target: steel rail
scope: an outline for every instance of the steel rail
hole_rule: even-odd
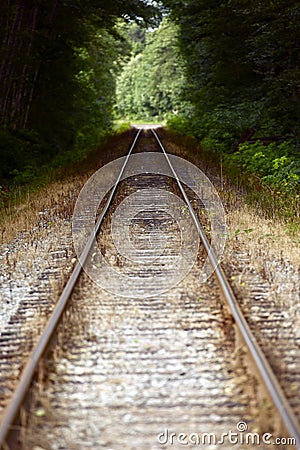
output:
[[[233,317],[252,357],[263,381],[282,419],[283,423],[289,432],[296,440],[296,448],[300,450],[300,427],[297,418],[292,410],[286,397],[270,365],[262,351],[249,326],[242,312],[224,272],[215,254],[208,241],[197,216],[194,211],[183,186],[171,162],[169,157],[156,132],[152,129],[153,134],[162,151],[165,156],[171,171],[176,181],[189,210],[189,212],[193,220],[208,256],[210,262],[215,269],[214,272],[223,295],[229,307]]]
[[[140,129],[137,133],[128,153],[117,179],[105,205],[86,244],[58,301],[51,315],[37,344],[33,350],[23,370],[19,381],[10,402],[4,410],[3,417],[0,427],[0,450],[4,445],[7,437],[20,409],[28,391],[28,389],[36,371],[38,364],[45,352],[55,332],[81,272],[86,261],[102,222],[112,201],[129,159],[142,130]]]

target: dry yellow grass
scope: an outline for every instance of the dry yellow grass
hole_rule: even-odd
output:
[[[300,256],[299,235],[292,235],[289,230],[286,223],[278,220],[272,220],[264,218],[262,214],[251,206],[244,204],[236,208],[232,208],[227,211],[227,224],[229,232],[229,242],[239,241],[240,245],[245,247],[253,259],[253,263],[261,269],[264,265],[264,260],[267,258],[271,260],[278,259],[287,261],[296,267],[300,265]]]
[[[36,192],[31,192],[23,199],[22,203],[11,206],[8,210],[3,220],[1,228],[1,243],[11,242],[20,232],[27,232],[40,224],[42,220],[47,220],[57,216],[61,218],[70,218],[72,213],[75,202],[83,180],[77,179],[70,179],[63,182],[55,182],[47,186]]]
[[[26,232],[39,225],[40,221],[55,216],[69,219],[72,215],[75,203],[80,190],[91,174],[108,162],[127,153],[127,148],[130,143],[135,132],[133,129],[128,132],[114,136],[99,148],[90,154],[88,158],[83,162],[64,169],[53,182],[37,191],[31,192],[28,187],[27,195],[14,191],[14,199],[11,199],[10,203],[0,223],[0,244],[10,242],[21,232]],[[57,175],[53,174],[54,179]]]

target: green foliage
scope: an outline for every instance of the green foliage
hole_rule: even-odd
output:
[[[202,147],[205,151],[220,152],[231,152],[234,144],[242,135],[246,128],[253,128],[258,119],[264,113],[261,110],[259,102],[254,102],[250,103],[244,102],[239,104],[234,105],[230,108],[224,104],[216,106],[209,111],[203,109],[200,115],[200,109],[189,107],[189,114],[185,113],[185,115],[181,114],[179,118],[175,119],[171,118],[168,122],[168,126],[179,132],[177,125],[178,119],[183,125],[179,131],[183,134],[194,136],[201,141]]]
[[[127,39],[131,46],[131,52],[134,57],[138,54],[142,53],[145,48],[146,44],[146,30],[140,26],[135,22],[130,24],[124,29],[124,38]]]
[[[243,172],[257,175],[262,181],[267,183],[278,193],[291,194],[296,195],[300,189],[300,160],[294,156],[295,150],[295,145],[290,142],[284,142],[280,144],[273,143],[267,146],[263,145],[260,141],[253,144],[244,143],[239,146],[239,150],[235,153],[230,155],[226,155],[225,162],[231,166],[239,169]]]
[[[52,150],[40,137],[37,132],[30,130],[6,130],[0,130],[0,156],[1,160],[0,171],[0,179],[8,179],[13,175],[15,175],[27,167],[31,167],[40,163],[45,156],[41,157],[46,154],[49,159],[53,153]]]
[[[124,132],[129,130],[131,126],[130,122],[119,121],[115,121],[114,125],[113,130],[116,134],[120,134]]]
[[[180,97],[183,87],[185,79],[183,61],[179,53],[177,42],[177,27],[169,21],[165,19],[157,30],[153,31],[148,31],[145,36],[137,33],[136,24],[133,29],[135,37],[132,44],[132,56],[125,66],[118,80],[117,89],[117,115],[120,117],[149,120],[156,117],[160,119],[164,118],[170,112],[180,109],[182,105]],[[129,37],[132,43],[132,26],[129,29]],[[136,51],[138,47],[140,51]]]
[[[50,161],[55,157],[57,161],[61,159],[72,159],[71,150],[76,155],[97,145],[104,135],[111,130],[115,97],[115,79],[120,69],[120,62],[129,51],[129,47],[122,36],[121,23],[136,21],[156,24],[159,16],[155,7],[146,0],[136,0],[107,2],[103,0],[78,0],[26,2],[16,0],[12,2],[2,2],[0,6],[0,25],[1,29],[0,56],[1,60],[0,81],[0,178],[8,178],[14,176],[16,181],[24,183],[32,178],[37,167]],[[138,28],[134,33],[143,43],[143,34]],[[30,142],[30,134],[35,137]]]
[[[300,161],[299,156],[300,128],[300,4],[291,0],[276,0],[269,2],[236,0],[228,1],[189,0],[182,2],[175,0],[165,0],[164,4],[170,8],[173,20],[178,24],[180,48],[186,64],[186,83],[183,93],[190,106],[182,112],[180,117],[172,118],[167,122],[170,127],[182,133],[194,136],[200,141],[207,158],[224,163],[228,174],[250,188],[253,201],[266,204],[266,210],[273,208],[282,211],[284,216],[299,216]],[[255,132],[251,139],[268,137],[272,144],[266,146],[261,142],[238,144],[245,140],[249,129]],[[286,140],[280,144],[275,143],[279,136]]]
[[[180,45],[182,53],[185,57],[187,68],[187,78],[185,97],[194,106],[193,115],[189,117],[189,132],[201,139],[205,138],[225,144],[224,149],[229,148],[248,128],[255,128],[257,136],[292,136],[299,140],[300,136],[300,100],[299,96],[300,64],[300,4],[293,1],[274,0],[270,2],[235,0],[229,2],[196,0],[180,2],[176,0],[165,0],[164,4],[171,9],[172,16],[179,26]]]
[[[186,135],[188,134],[187,129],[188,131],[188,126],[187,119],[182,115],[174,115],[170,117],[169,117],[167,121],[167,127],[173,130],[179,134]]]

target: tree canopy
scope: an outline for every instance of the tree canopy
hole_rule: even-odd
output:
[[[165,0],[165,4],[170,8],[173,19],[178,23],[180,30],[180,47],[186,61],[188,72],[188,88],[185,94],[193,106],[194,110],[193,121],[199,136],[229,133],[231,137],[239,137],[248,128],[254,128],[258,134],[293,136],[299,139],[300,99],[300,7],[299,1],[289,0],[275,0],[271,2],[262,2],[258,0],[215,0],[186,0],[182,2],[175,0]]]
[[[0,6],[0,25],[2,33],[0,47],[0,176],[8,177],[12,171],[70,149],[93,146],[108,128],[115,110],[120,117],[141,118],[165,117],[171,110],[176,123],[182,121],[189,131],[203,141],[229,148],[250,128],[258,136],[281,136],[300,142],[300,3],[294,0],[274,0],[268,3],[257,0],[165,0],[161,2],[146,0],[135,0],[107,2],[103,0],[35,0],[4,0]],[[152,28],[146,29],[144,24],[151,24]],[[166,16],[160,24],[161,15]],[[117,89],[117,110],[115,107]]]
[[[146,0],[136,0],[107,2],[103,0],[39,0],[32,2],[25,0],[2,1],[0,7],[0,25],[1,29],[0,56],[0,149],[1,161],[0,176],[8,176],[12,171],[32,163],[42,157],[58,154],[75,146],[95,144],[111,121],[114,102],[115,80],[119,67],[120,58],[128,49],[118,30],[119,20],[156,23],[157,9]]]
[[[129,37],[132,44],[132,56],[124,67],[117,82],[117,113],[124,118],[141,119],[162,118],[172,111],[176,111],[181,107],[182,101],[181,95],[185,81],[184,62],[180,54],[178,46],[178,29],[171,21],[164,19],[158,29],[142,33],[136,23],[130,26],[128,32]]]

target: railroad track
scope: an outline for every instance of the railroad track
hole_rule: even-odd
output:
[[[246,322],[218,260],[218,244],[215,249],[212,236],[207,237],[203,227],[209,228],[207,221],[216,219],[212,216],[206,218],[205,209],[213,206],[214,197],[205,200],[195,197],[182,181],[189,171],[189,166],[182,169],[177,159],[167,154],[156,132],[152,130],[142,136],[139,130],[127,156],[109,169],[114,181],[107,181],[109,188],[106,196],[83,201],[84,218],[75,218],[75,237],[79,259],[48,323],[23,372],[12,399],[3,413],[0,429],[0,446],[18,448],[12,432],[34,377],[39,373],[31,393],[31,405],[21,439],[23,448],[45,447],[54,448],[160,448],[167,443],[180,449],[179,435],[185,432],[187,438],[201,432],[215,434],[220,442],[221,430],[238,432],[240,438],[247,431],[267,433],[275,413],[282,423],[271,428],[273,433],[285,431],[300,444],[300,434],[298,422],[276,378]],[[115,269],[104,279],[96,268],[99,262],[94,256],[95,246],[101,248],[106,259]],[[84,421],[78,411],[79,404],[87,417],[95,400],[95,416]],[[187,249],[181,264],[176,256],[182,249],[182,240],[188,240]],[[214,269],[214,276],[205,283],[200,283],[203,272]],[[133,240],[123,246],[127,226]],[[122,204],[132,212],[128,224]],[[195,234],[200,235],[200,246],[194,251]],[[170,204],[178,211],[175,219],[169,211]],[[163,255],[160,259],[155,256],[157,244]],[[266,395],[273,404],[264,407]],[[158,153],[144,157],[144,150]],[[96,210],[96,225],[90,220]],[[94,180],[93,191],[97,196],[97,184]],[[129,253],[130,264],[126,268],[125,261]],[[113,249],[114,243],[121,252],[121,256]],[[164,191],[172,189],[173,195],[165,195]],[[116,230],[113,242],[110,235],[111,230]],[[161,230],[165,240],[161,248]],[[278,448],[288,448],[283,442]],[[149,162],[153,170],[146,170]],[[228,449],[234,444],[227,441]],[[73,436],[68,435],[73,426]],[[126,203],[127,196],[133,203]],[[174,238],[179,231],[180,238]]]

